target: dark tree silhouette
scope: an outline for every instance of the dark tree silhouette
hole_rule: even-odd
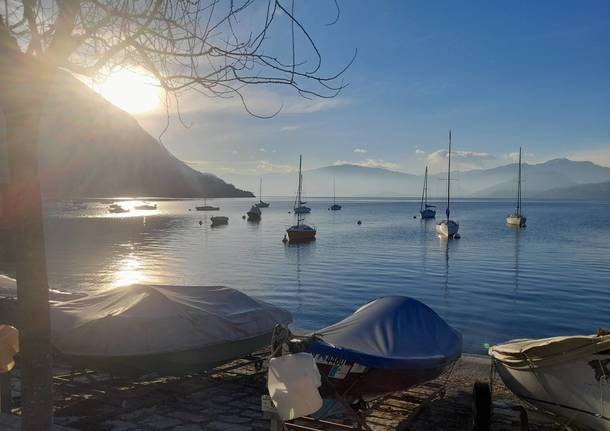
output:
[[[47,95],[52,89],[54,77],[60,69],[91,77],[102,77],[118,67],[137,67],[145,69],[157,79],[167,95],[178,101],[182,93],[192,90],[214,97],[239,97],[247,111],[252,113],[241,91],[248,85],[269,85],[290,87],[303,97],[334,97],[345,87],[340,78],[351,61],[342,69],[326,75],[322,71],[322,57],[314,40],[295,11],[294,0],[5,0],[0,6],[0,111],[4,115],[11,179],[5,191],[5,216],[13,234],[20,313],[24,318],[20,328],[22,380],[22,404],[23,428],[29,430],[50,430],[52,422],[52,386],[47,277],[37,152],[38,126]],[[339,18],[339,6],[331,1],[337,12],[328,25],[334,24]],[[304,2],[296,6],[303,8],[312,6]]]

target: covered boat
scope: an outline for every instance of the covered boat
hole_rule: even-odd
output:
[[[567,419],[572,423],[584,425],[596,430],[610,431],[610,334],[602,331],[599,335],[585,336],[569,336],[530,340],[515,340],[491,347],[489,353],[494,360],[495,367],[507,387],[520,398],[545,411],[551,412]]]
[[[375,300],[363,306],[344,320],[316,332],[305,349],[315,356],[320,371],[326,374],[336,391],[348,399],[365,399],[405,389],[436,378],[452,365],[461,356],[462,342],[461,334],[446,323],[442,318],[426,305],[414,299],[401,296],[390,296]]]
[[[156,372],[168,374],[184,374],[201,371],[246,355],[269,344],[274,327],[279,324],[286,325],[292,320],[289,312],[230,288],[219,286],[168,286],[139,284],[119,288],[74,300],[60,303],[51,307],[52,331],[52,345],[56,351],[74,365],[93,369],[108,370],[118,374],[131,374],[147,372]]]

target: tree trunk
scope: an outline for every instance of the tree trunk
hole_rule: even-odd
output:
[[[38,172],[38,131],[41,115],[49,84],[49,74],[45,68],[14,53],[0,59],[0,106],[5,116],[10,178],[5,197],[6,220],[13,234],[14,256],[16,266],[18,303],[20,318],[20,363],[22,378],[22,429],[30,431],[51,431],[53,416],[49,302],[40,184]]]

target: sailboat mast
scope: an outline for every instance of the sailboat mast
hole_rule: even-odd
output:
[[[259,193],[259,202],[262,202],[262,177],[260,178]]]
[[[336,180],[334,176],[333,179],[333,205],[337,204],[336,203],[336,191],[335,187],[336,185]]]
[[[449,135],[449,140],[448,161],[448,167],[447,188],[447,206],[446,211],[447,221],[449,221],[450,213],[450,185],[451,177],[450,179],[451,167],[451,130],[450,128]]]
[[[520,215],[521,213],[521,186],[522,164],[522,150],[520,146],[519,153],[519,157],[518,178],[518,184],[517,205],[517,214]]]
[[[301,206],[301,202],[304,200],[301,198],[301,194],[303,189],[303,175],[301,172],[301,165],[303,160],[303,156],[301,155],[299,155],[299,206]]]
[[[300,155],[299,160],[299,171],[298,188],[297,203],[296,207],[299,208],[301,205],[302,199],[301,195],[302,191],[302,170],[301,172],[302,166],[302,155]],[[297,217],[297,225],[300,225],[301,219],[301,213],[299,210]]]
[[[422,191],[422,196],[420,206],[420,213],[424,208],[424,204],[427,203],[427,177],[428,167],[426,166],[425,172],[424,183]]]

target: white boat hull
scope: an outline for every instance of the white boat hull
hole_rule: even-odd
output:
[[[540,366],[512,366],[499,360],[494,360],[496,369],[507,387],[519,397],[542,410],[553,413],[567,419],[570,423],[581,424],[600,431],[610,431],[610,371],[608,367],[610,363],[610,351],[606,347],[598,351],[579,356],[562,353],[551,356],[548,365]]]
[[[453,238],[458,232],[459,228],[459,224],[451,220],[444,220],[436,224],[436,231],[440,236],[449,238]]]
[[[512,215],[507,216],[506,221],[507,224],[513,226],[521,227],[525,227],[526,225],[526,220],[527,220],[525,216],[514,214],[510,214]]]

